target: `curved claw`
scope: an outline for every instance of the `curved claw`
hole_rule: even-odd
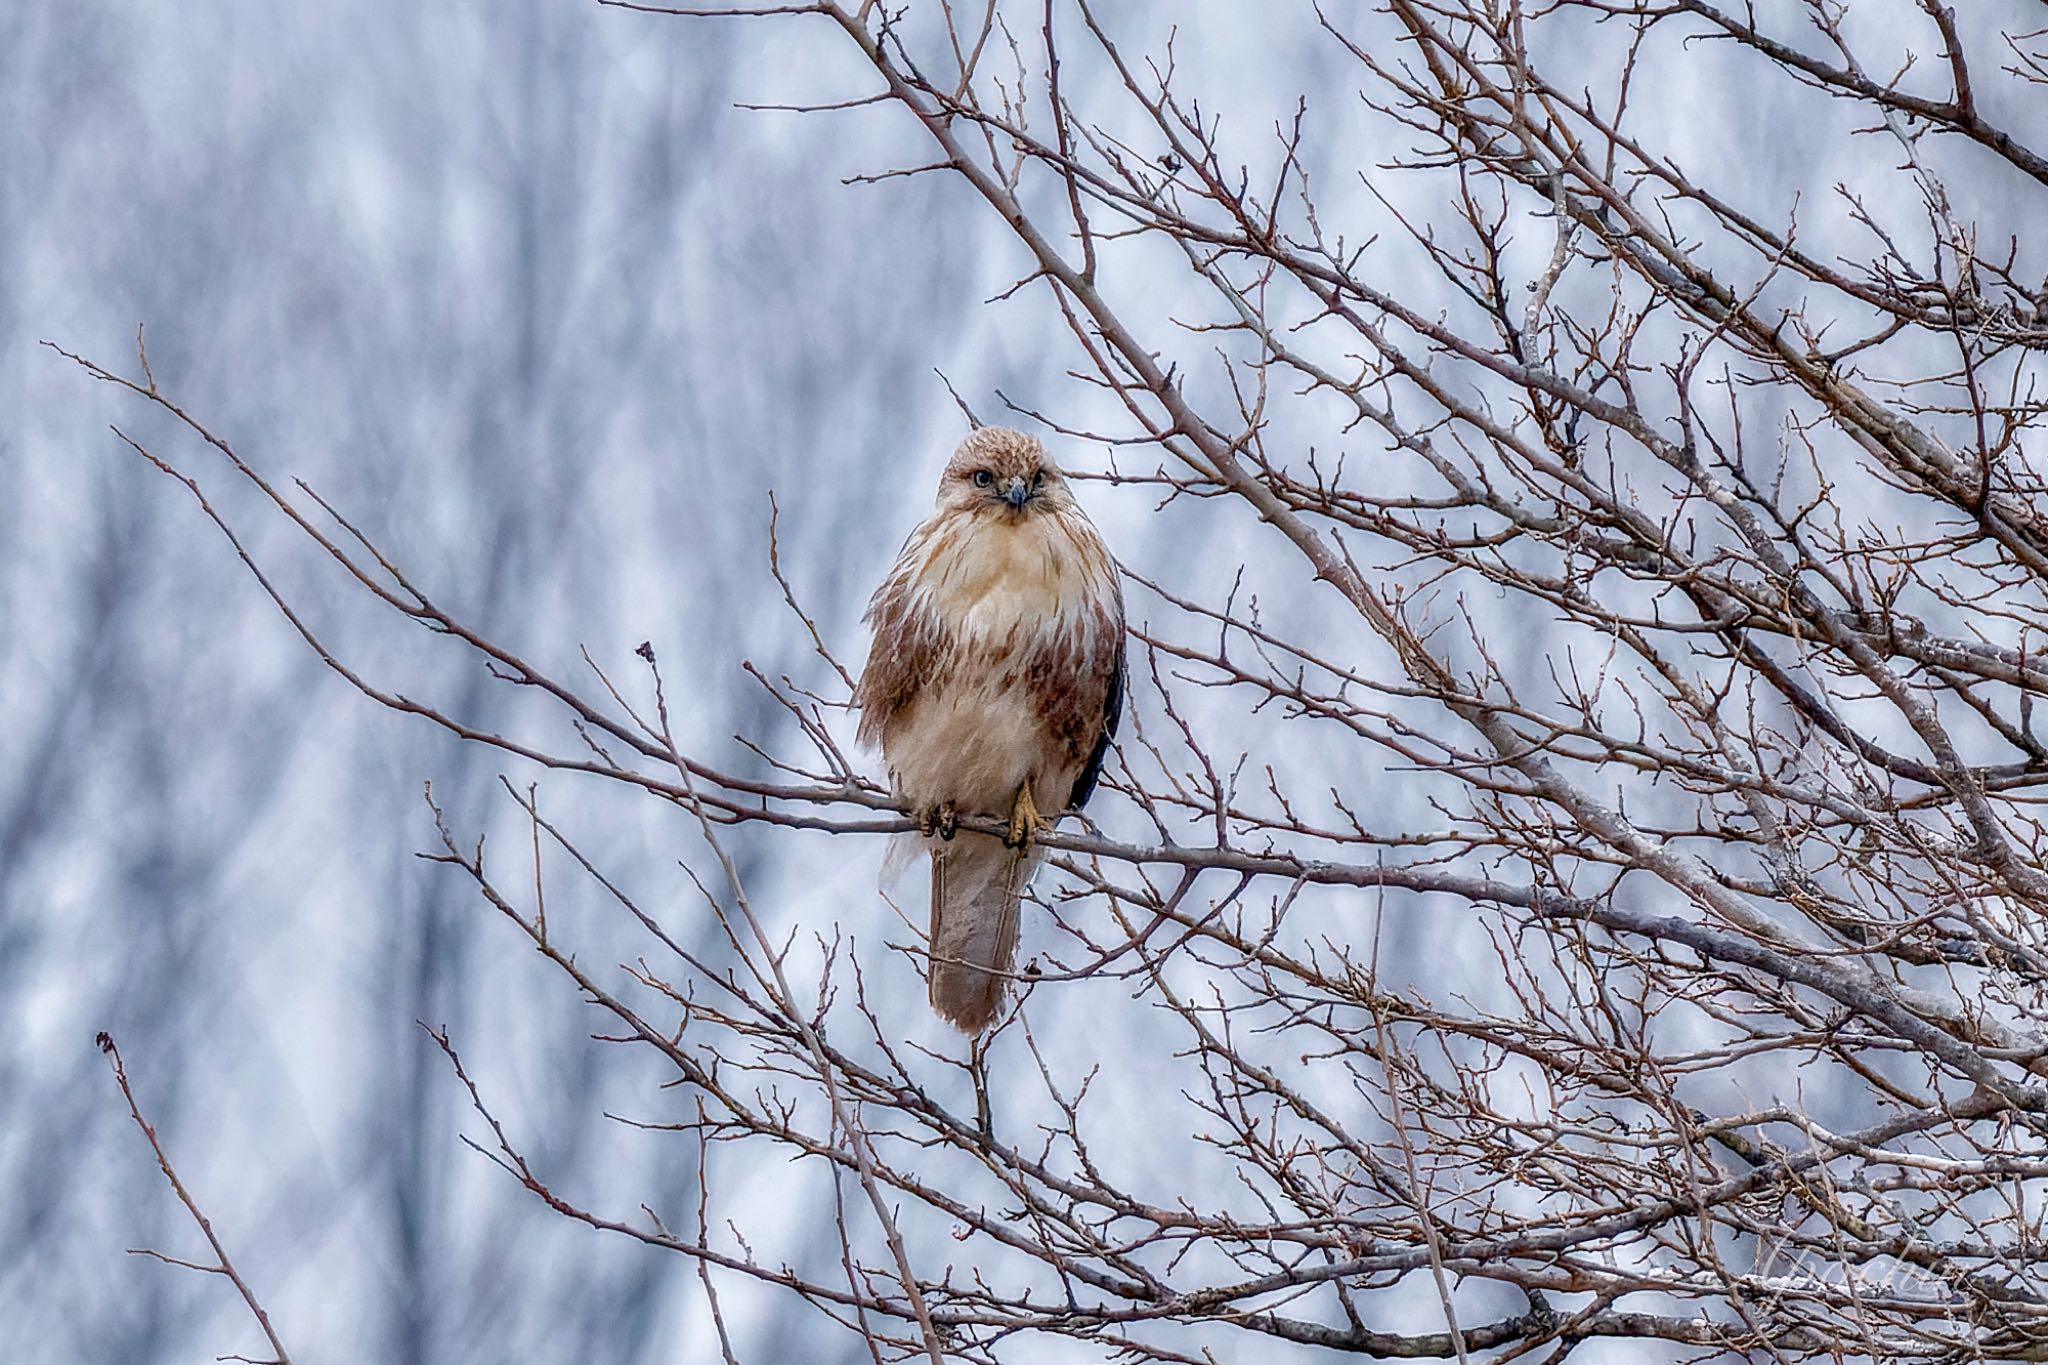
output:
[[[1052,830],[1052,822],[1044,818],[1037,809],[1031,793],[1031,787],[1028,781],[1021,785],[1013,806],[1008,827],[1003,838],[1004,846],[1012,848],[1027,849],[1038,835]]]
[[[920,833],[926,837],[937,836],[948,841],[954,838],[957,828],[957,814],[952,802],[943,802],[918,812],[918,825]]]

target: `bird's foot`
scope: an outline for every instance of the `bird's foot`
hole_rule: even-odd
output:
[[[1028,781],[1020,786],[1003,840],[1004,846],[1012,848],[1028,848],[1037,836],[1052,830],[1052,823],[1044,818],[1037,809],[1031,793],[1031,786]]]
[[[926,837],[936,836],[949,841],[954,838],[957,828],[957,814],[952,802],[943,802],[923,809],[918,815],[919,832]]]

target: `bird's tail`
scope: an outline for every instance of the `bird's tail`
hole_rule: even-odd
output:
[[[929,996],[932,1006],[941,1016],[970,1036],[979,1033],[989,1022],[1003,996],[1018,939],[1020,897],[1042,857],[1035,850],[1009,849],[996,837],[963,830],[950,842],[932,841]]]

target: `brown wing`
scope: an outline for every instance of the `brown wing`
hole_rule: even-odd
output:
[[[929,614],[917,608],[912,587],[915,533],[876,592],[864,618],[871,628],[871,649],[852,701],[861,713],[858,731],[859,742],[871,746],[879,744],[891,720],[935,678],[942,660],[941,637]]]
[[[1076,780],[1067,804],[1067,810],[1079,811],[1091,796],[1097,784],[1119,722],[1124,699],[1127,670],[1124,639],[1119,632],[1115,648],[1113,667],[1104,700],[1100,732],[1088,759]]]

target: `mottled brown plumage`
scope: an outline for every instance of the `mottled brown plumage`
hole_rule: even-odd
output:
[[[1116,565],[1058,469],[1036,438],[1002,428],[980,428],[961,443],[941,479],[934,513],[913,531],[868,608],[873,645],[856,693],[862,742],[881,746],[897,796],[920,814],[932,863],[930,995],[934,1008],[965,1032],[979,1033],[999,1005],[1016,945],[1018,902],[1041,858],[1031,840],[1039,818],[1080,808],[1093,789],[1122,703],[1124,618]],[[1011,840],[951,827],[958,815],[994,816],[1011,822]]]

